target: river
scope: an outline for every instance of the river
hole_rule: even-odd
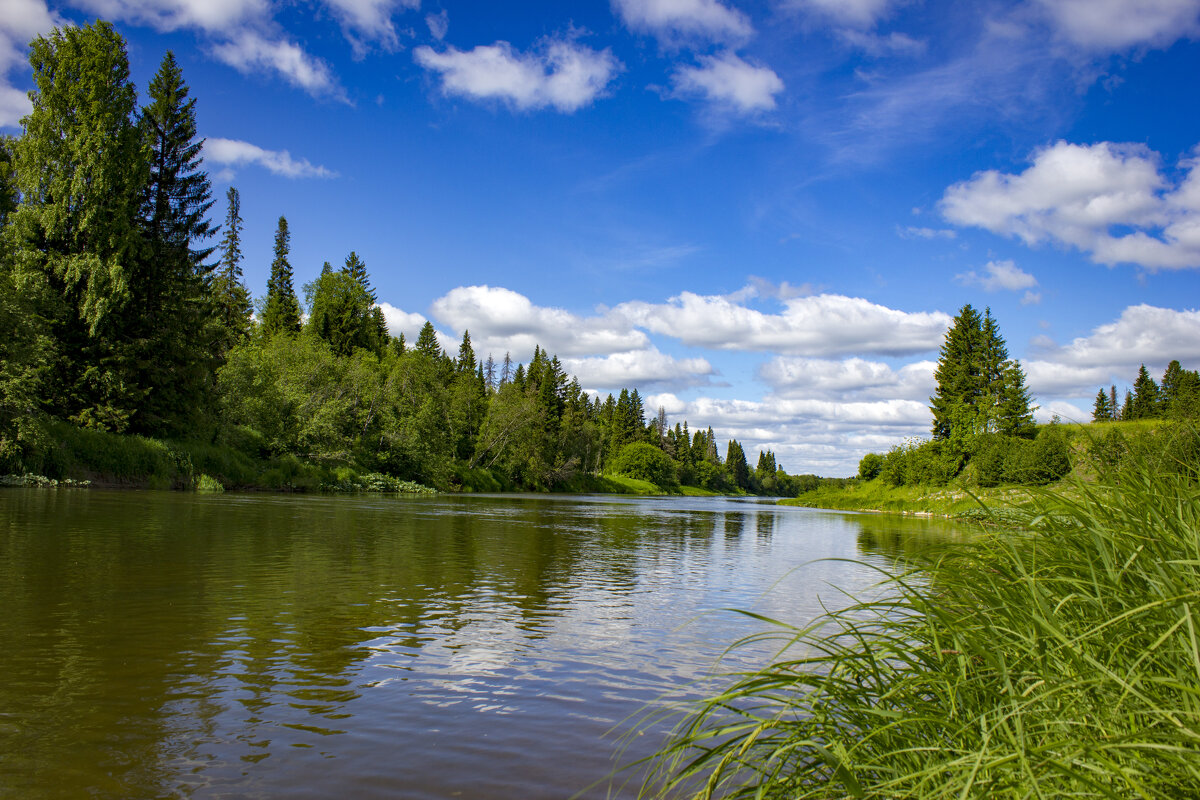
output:
[[[614,769],[655,749],[663,726],[621,739],[631,720],[665,694],[694,695],[713,671],[750,667],[771,655],[767,646],[735,651],[717,664],[729,643],[764,626],[729,609],[745,609],[799,624],[871,586],[905,549],[945,533],[945,526],[927,521],[780,507],[752,499],[547,496],[332,497],[85,490],[0,490],[0,798],[399,798],[546,799],[626,797],[637,794]]]

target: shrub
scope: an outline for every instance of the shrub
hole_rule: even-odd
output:
[[[651,482],[659,487],[668,488],[676,487],[680,484],[674,463],[666,453],[653,445],[643,442],[624,445],[614,460],[612,470],[617,474]]]
[[[884,459],[883,455],[876,453],[867,453],[860,461],[858,471],[858,477],[864,480],[871,480],[878,476],[883,466]]]

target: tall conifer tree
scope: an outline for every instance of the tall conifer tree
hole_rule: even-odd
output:
[[[241,241],[243,223],[240,213],[240,193],[232,186],[227,189],[227,212],[224,227],[224,233],[220,245],[221,255],[216,272],[213,277],[212,293],[223,332],[222,348],[226,351],[245,338],[249,331],[251,323],[252,305],[249,292],[243,281]]]
[[[268,291],[262,314],[262,330],[268,335],[299,332],[301,324],[299,303],[293,286],[293,272],[288,257],[290,246],[290,234],[286,218],[280,215],[275,236],[274,255],[268,285]]]
[[[139,345],[136,380],[148,392],[135,427],[145,433],[177,433],[190,428],[212,395],[209,390],[221,333],[209,282],[213,265],[205,262],[214,250],[201,244],[214,232],[206,214],[212,206],[210,182],[202,167],[203,140],[197,138],[195,104],[172,52],[166,53],[149,88],[149,104],[142,109],[139,124],[150,154],[150,176],[143,192],[142,212],[145,246],[132,289],[138,301],[134,327]]]

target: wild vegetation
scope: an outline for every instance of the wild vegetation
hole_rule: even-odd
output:
[[[1200,440],[1194,428],[1171,427],[1145,437],[1090,482],[1076,481],[1065,491],[1033,490],[1028,504],[1002,515],[1009,529],[927,551],[883,581],[881,599],[854,603],[800,629],[777,621],[762,637],[780,639],[780,656],[759,670],[729,676],[728,687],[689,709],[670,743],[659,753],[645,796],[792,798],[1130,797],[1195,798],[1200,781],[1200,641],[1195,627],[1200,601]]]
[[[195,103],[174,57],[167,52],[140,108],[123,41],[109,23],[98,22],[36,38],[31,53],[35,90],[21,137],[0,141],[0,472],[91,479],[117,484],[177,486],[207,484],[291,489],[359,485],[358,475],[379,475],[441,488],[645,490],[633,481],[650,481],[659,492],[690,486],[713,492],[795,493],[797,483],[764,451],[752,469],[739,442],[728,441],[722,458],[712,429],[691,433],[686,422],[670,425],[662,408],[650,421],[636,388],[602,398],[585,392],[552,355],[538,347],[528,364],[479,359],[465,330],[456,354],[447,354],[428,322],[413,344],[390,334],[364,261],[352,251],[339,269],[326,262],[318,277],[296,292],[288,220],[278,218],[266,295],[255,305],[243,280],[241,198],[230,186],[221,231],[208,218],[214,204],[196,129]]]

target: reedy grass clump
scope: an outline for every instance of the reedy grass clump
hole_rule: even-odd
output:
[[[1194,471],[1161,473],[1143,457],[1092,484],[1076,484],[1069,495],[1040,493],[1025,514],[1025,532],[993,531],[943,550],[935,560],[886,579],[884,599],[854,604],[799,630],[780,623],[750,640],[782,636],[786,647],[773,664],[735,676],[731,687],[692,708],[656,760],[644,796],[768,798],[1062,798],[1200,798],[1200,495]]]

